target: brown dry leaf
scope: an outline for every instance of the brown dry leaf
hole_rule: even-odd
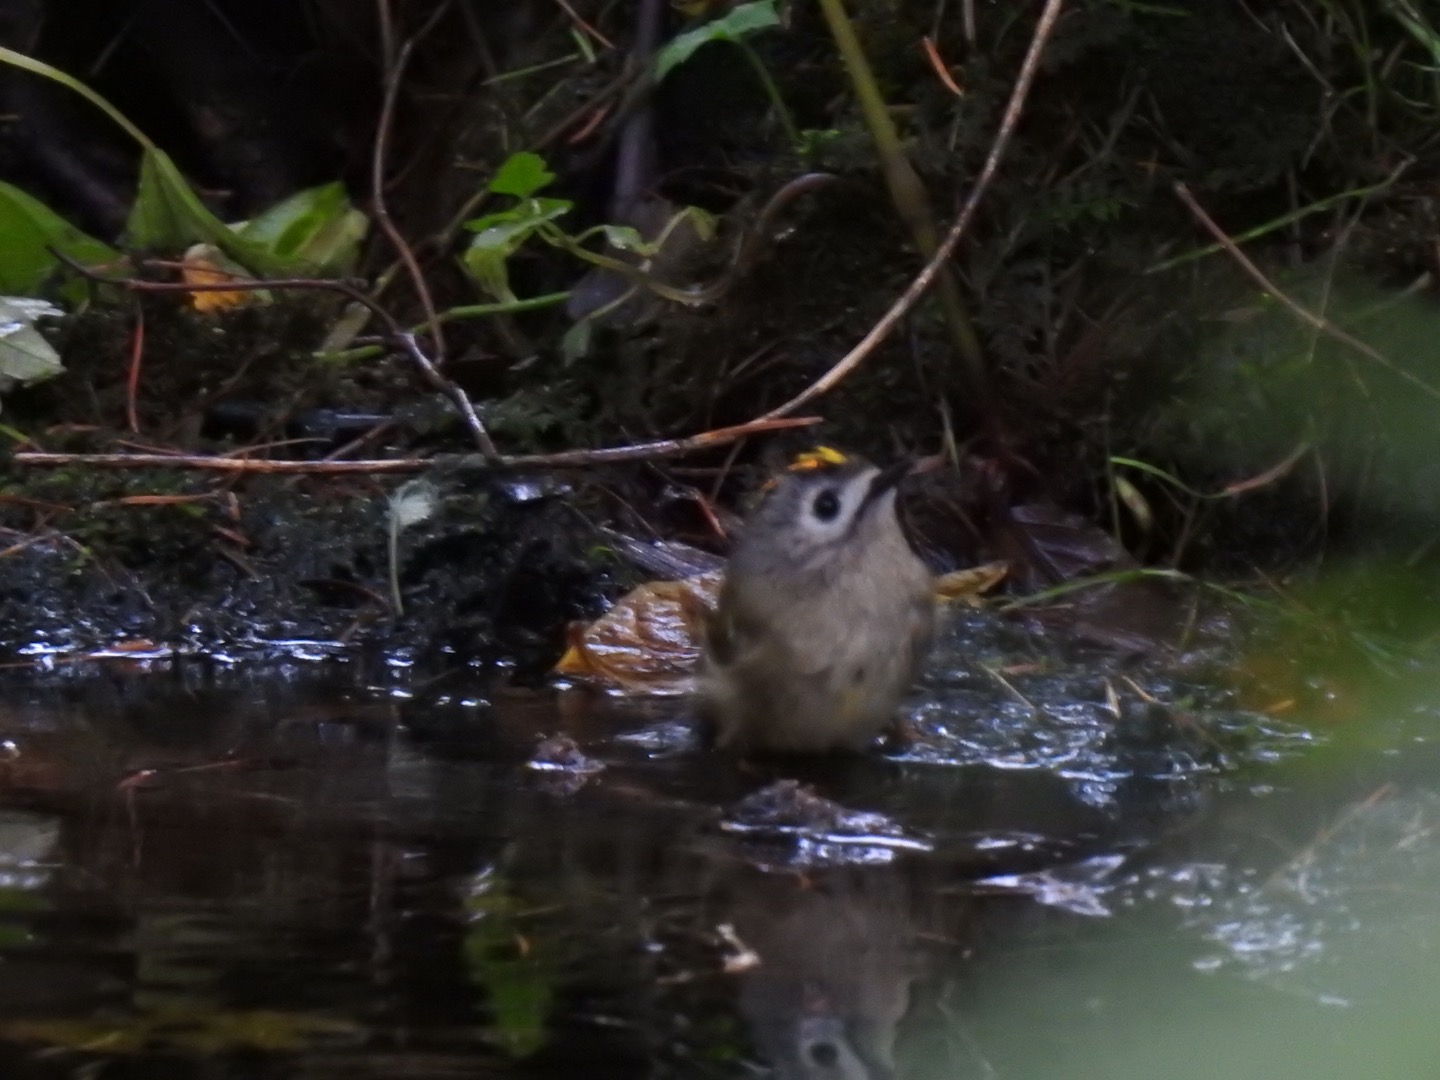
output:
[[[942,575],[936,582],[936,596],[943,601],[962,601],[973,606],[979,606],[983,594],[991,590],[1007,576],[1009,568],[1008,563],[1002,561],[983,564],[979,566]]]
[[[572,629],[570,646],[553,670],[556,674],[629,693],[677,693],[685,691],[700,649],[700,624],[705,612],[714,604],[723,574],[718,570],[678,580],[652,582],[638,587],[620,599],[610,611],[588,627]]]

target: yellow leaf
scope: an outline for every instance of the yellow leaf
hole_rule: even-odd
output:
[[[992,562],[972,568],[950,572],[937,579],[935,591],[938,598],[947,601],[962,601],[975,606],[979,605],[981,595],[989,591],[1005,578],[1008,572],[1008,564],[1004,562]]]
[[[229,263],[218,249],[209,244],[196,244],[186,251],[182,261],[182,279],[189,285],[217,285],[239,280],[250,281],[235,264]],[[213,313],[254,303],[258,293],[252,290],[202,290],[188,294],[191,305],[198,313]]]

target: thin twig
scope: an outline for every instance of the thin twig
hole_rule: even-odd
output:
[[[16,464],[38,467],[87,466],[114,468],[176,468],[238,473],[284,474],[390,474],[417,473],[446,463],[462,469],[497,470],[580,467],[674,457],[721,446],[759,433],[810,426],[820,422],[819,416],[756,420],[679,439],[658,440],[616,447],[509,456],[447,455],[430,458],[406,458],[341,461],[313,461],[242,459],[203,455],[49,453],[41,452],[16,452],[9,459]]]
[[[1214,221],[1199,204],[1183,182],[1175,182],[1174,192],[1199,222],[1247,275],[1262,289],[1303,322],[1347,346],[1434,398],[1440,399],[1440,391],[1379,352],[1371,346],[1350,334],[1319,314],[1312,312],[1280,290]]]
[[[443,366],[445,351],[443,332],[433,298],[413,250],[394,224],[390,216],[385,196],[385,165],[397,99],[404,72],[417,42],[427,34],[450,7],[450,3],[441,3],[417,33],[404,42],[385,74],[384,98],[379,118],[371,164],[372,210],[377,223],[395,248],[412,280],[412,284],[423,308],[436,355],[434,366]],[[482,453],[494,455],[496,451],[482,425],[478,434]]]
[[[420,472],[435,465],[435,460],[423,458],[404,458],[339,461],[273,460],[205,455],[70,453],[18,452],[10,458],[14,463],[40,467],[88,466],[119,469],[138,468],[171,468],[233,473],[286,474],[376,474]]]
[[[821,422],[820,416],[788,418],[763,418],[678,439],[659,440],[619,447],[569,451],[502,458],[502,464],[512,468],[557,467],[580,467],[611,463],[675,457],[728,444],[737,440],[765,432],[812,426]]]
[[[964,97],[964,91],[956,81],[940,53],[934,38],[928,36],[922,37],[922,46],[928,60],[937,77],[947,89],[957,97]]]
[[[611,50],[615,49],[614,43],[595,27],[580,16],[574,9],[567,0],[556,0],[557,4],[569,15],[573,23],[606,49]]]
[[[382,64],[388,66],[393,62],[395,51],[395,40],[393,16],[390,7],[389,0],[377,0],[377,18],[380,41],[380,55]]]
[[[1059,16],[1064,0],[1046,0],[999,129],[982,171],[956,220],[929,261],[904,292],[858,344],[816,381],[789,401],[765,414],[761,419],[769,420],[785,416],[833,388],[865,360],[890,334],[940,275],[974,217],[981,199],[992,180],[1017,125],[1036,72],[1040,56]]]
[[[144,352],[145,328],[144,309],[138,297],[134,301],[136,318],[132,336],[130,361],[127,378],[126,413],[129,430],[134,434],[140,433],[137,406],[141,368]]]

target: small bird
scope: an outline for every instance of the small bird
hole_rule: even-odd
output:
[[[934,623],[934,576],[907,542],[895,509],[896,484],[911,470],[908,461],[882,471],[864,460],[823,447],[798,457],[770,486],[747,522],[729,560],[716,608],[705,621],[698,683],[700,710],[718,746],[742,751],[807,752],[864,748],[890,723],[928,645]]]

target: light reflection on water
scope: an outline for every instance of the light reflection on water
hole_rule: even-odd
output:
[[[995,679],[938,666],[915,704],[919,740],[899,754],[823,763],[735,763],[695,748],[682,702],[637,703],[437,684],[387,694],[344,665],[322,672],[101,667],[8,684],[0,709],[0,974],[0,1075],[10,1077],[751,1076],[765,1061],[780,1077],[1312,1077],[1431,1075],[1440,1031],[1430,1015],[1440,970],[1440,803],[1427,742],[1341,746],[1155,675],[1082,660]],[[527,767],[546,738],[548,768]]]

